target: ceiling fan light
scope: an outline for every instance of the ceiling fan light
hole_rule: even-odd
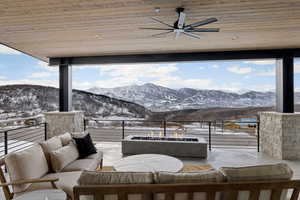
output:
[[[157,14],[158,13],[160,12],[160,7],[155,7],[154,10]]]

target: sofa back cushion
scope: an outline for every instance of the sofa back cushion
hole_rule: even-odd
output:
[[[177,173],[165,172],[157,172],[155,176],[155,183],[161,184],[180,183],[194,183],[213,182],[224,182],[225,178],[223,174],[218,170],[214,169],[209,169],[207,170],[203,170],[196,172]]]
[[[44,152],[46,159],[48,163],[49,168],[51,172],[53,171],[50,158],[50,152],[54,151],[62,147],[62,143],[60,138],[56,136],[52,137],[52,138],[40,143],[41,146]]]
[[[63,146],[64,146],[68,145],[71,141],[72,143],[72,135],[69,133],[67,132],[63,134],[58,136],[61,140]]]
[[[224,182],[225,178],[223,174],[218,170],[214,169],[210,169],[206,170],[203,170],[196,172],[176,173],[166,172],[157,172],[155,175],[155,183],[160,184],[168,184],[189,183],[197,183],[218,182]],[[206,200],[206,193],[200,192],[195,192],[193,196],[193,200]],[[175,195],[175,199],[186,200],[190,199],[189,198],[188,193],[176,193]],[[166,198],[164,194],[156,194],[156,198],[159,200],[165,200]],[[215,199],[217,199],[215,200],[221,199],[221,193],[217,191]]]
[[[249,166],[243,167],[221,167],[220,170],[225,176],[227,181],[231,182],[246,181],[252,181],[273,180],[287,180],[291,179],[293,175],[293,171],[292,170],[287,164],[283,163],[278,163],[280,164],[266,165]]]
[[[78,181],[79,186],[80,185],[92,185],[113,184],[150,184],[154,183],[154,177],[153,173],[149,172],[108,172],[88,171],[83,171]]]
[[[10,179],[11,181],[15,181],[27,179],[31,179],[40,178],[46,174],[49,170],[46,158],[40,145],[37,144],[27,149],[18,152],[14,152],[9,154],[5,157],[5,163],[9,173]],[[14,192],[16,193],[24,191],[31,185],[29,184],[22,184],[18,185],[14,185],[13,188]]]
[[[79,154],[77,149],[74,143],[72,141],[70,144],[54,151],[50,152],[50,157],[52,168],[55,172],[59,172],[65,167],[72,162],[79,158]]]
[[[83,171],[79,179],[78,180],[78,184],[81,185],[96,185],[117,184],[150,184],[154,183],[154,174],[150,172],[107,172],[87,171]],[[128,200],[142,200],[142,196],[139,194],[129,194],[128,196]],[[118,200],[117,192],[116,190],[116,194],[113,194],[105,195],[105,200]],[[80,200],[93,200],[96,199],[92,196],[87,195],[89,196],[82,195],[84,196],[80,196]]]
[[[287,164],[283,163],[278,163],[280,164],[266,165],[253,166],[241,167],[224,167],[220,168],[220,170],[225,176],[228,182],[253,181],[257,181],[280,180],[289,180],[291,179],[293,175],[293,171],[292,170]],[[259,200],[270,199],[271,193],[271,191],[266,190],[262,190],[260,193]],[[246,191],[240,191],[238,200],[245,200],[249,199],[250,192]],[[288,191],[284,190],[281,195],[281,200],[285,200],[286,198],[287,192]]]

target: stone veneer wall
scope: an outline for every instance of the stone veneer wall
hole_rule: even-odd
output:
[[[50,112],[44,113],[45,117],[45,120],[47,124],[47,134],[48,138],[50,138],[54,136],[63,134],[66,132],[80,132],[84,131],[84,113],[81,111],[74,111],[70,112]]]
[[[300,160],[300,113],[288,113],[266,112],[260,112],[260,148],[262,152],[267,154],[273,157],[278,159],[291,160]]]

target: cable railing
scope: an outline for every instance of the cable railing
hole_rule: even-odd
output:
[[[159,121],[151,120],[153,121],[145,120],[107,120],[91,118],[86,118],[84,121],[84,129],[89,131],[93,139],[97,142],[119,142],[131,135],[146,136],[173,137],[201,137],[205,138],[208,144],[208,148],[210,151],[214,147],[224,147],[247,148],[256,148],[259,152],[259,121],[218,120],[217,121],[197,120],[190,121],[180,120]]]
[[[119,142],[131,135],[146,136],[175,137],[201,137],[205,138],[208,144],[208,149],[211,150],[216,147],[256,148],[259,152],[259,142],[260,138],[258,121],[252,122],[226,120],[212,121],[199,120],[189,121],[179,120],[175,121],[135,120],[113,120],[91,119],[84,119],[84,129],[89,131],[92,137],[95,142]],[[47,124],[45,123],[33,124],[35,125],[22,126],[15,128],[8,128],[0,130],[0,157],[1,157],[11,152],[18,151],[29,147],[36,143],[43,141],[47,139]]]
[[[30,125],[26,126],[22,126],[14,128],[5,128],[1,130],[0,131],[0,157],[7,155],[9,153],[22,150],[27,148],[35,144],[36,143],[43,141],[47,139],[47,135],[46,128],[47,127],[46,123],[40,123],[38,124]]]

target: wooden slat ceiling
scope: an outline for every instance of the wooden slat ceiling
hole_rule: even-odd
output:
[[[98,55],[120,55],[154,53],[202,52],[211,51],[261,49],[286,48],[300,48],[300,0],[0,0],[0,42],[38,58],[47,61],[49,57],[93,56]],[[221,33],[202,33],[202,39],[196,39],[182,36],[176,41],[173,34],[160,38],[154,38],[149,36],[159,32],[150,30],[140,30],[139,27],[164,27],[159,24],[150,20],[149,17],[155,17],[173,25],[177,17],[174,9],[180,6],[185,7],[187,16],[187,24],[211,17],[215,17],[220,21],[204,27],[217,27],[221,28]],[[154,7],[160,7],[160,13],[155,12]]]

